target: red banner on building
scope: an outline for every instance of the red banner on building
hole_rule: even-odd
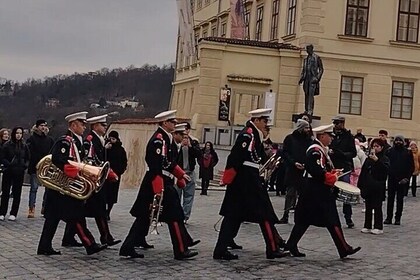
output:
[[[243,0],[230,0],[230,7],[231,29],[231,38],[241,39],[245,39],[246,35],[245,33],[246,29],[245,20],[245,10]]]

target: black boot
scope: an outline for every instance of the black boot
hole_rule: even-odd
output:
[[[401,225],[401,218],[400,217],[396,217],[395,220],[394,225]]]
[[[280,258],[290,255],[289,254],[288,252],[285,252],[279,250],[275,251],[267,252],[266,255],[267,259],[271,259]]]
[[[241,246],[235,243],[234,239],[227,247],[233,250],[237,249],[242,250],[243,248],[243,246]]]
[[[107,248],[107,245],[100,245],[96,243],[93,243],[93,244],[87,247],[86,248],[87,255],[91,255],[99,252]]]
[[[180,260],[187,259],[194,257],[194,256],[198,255],[198,252],[189,250],[188,248],[187,250],[181,253],[175,255],[174,257],[176,260]]]
[[[151,245],[147,243],[145,239],[144,239],[138,243],[136,247],[141,247],[145,249],[150,249],[154,248],[154,245]]]
[[[299,251],[297,246],[293,248],[288,248],[286,249],[290,252],[291,256],[296,257],[306,257],[306,254],[302,253]]]
[[[383,223],[384,224],[392,224],[392,219],[386,218]]]
[[[234,254],[233,255],[230,251],[226,250],[226,251],[222,253],[218,253],[214,252],[213,255],[213,259],[220,260],[234,260],[238,259],[238,256]]]
[[[54,250],[53,248],[45,249],[38,248],[37,253],[37,255],[61,255],[61,252],[59,251]]]
[[[79,242],[74,239],[70,240],[63,240],[61,245],[64,247],[83,247],[83,244]]]
[[[350,255],[352,255],[356,253],[361,250],[361,247],[355,247],[357,248],[350,247],[350,249],[348,249],[345,253],[341,254],[340,253],[340,258],[342,259]]]
[[[144,258],[144,255],[142,254],[137,253],[134,248],[130,249],[131,250],[123,249],[122,246],[119,252],[120,257],[121,256],[133,258]]]
[[[105,244],[110,247],[111,246],[121,243],[121,240],[118,239],[114,239],[111,235],[111,237],[107,239],[102,237],[100,238],[101,244]]]

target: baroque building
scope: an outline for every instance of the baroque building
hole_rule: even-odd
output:
[[[209,140],[221,145],[229,145],[233,143],[236,133],[248,118],[247,112],[258,107],[273,107],[273,120],[272,139],[279,143],[293,128],[293,118],[304,111],[304,95],[302,87],[298,86],[306,45],[313,44],[324,65],[324,74],[320,84],[321,94],[315,97],[315,108],[314,115],[320,118],[317,123],[327,124],[337,114],[346,116],[346,126],[355,133],[356,128],[363,128],[363,133],[369,136],[377,136],[379,129],[387,129],[391,136],[402,134],[411,139],[420,139],[420,87],[419,0],[244,0],[245,39],[231,39],[230,0],[193,0],[192,4],[197,55],[186,58],[181,48],[182,40],[178,40],[176,68],[170,107],[177,110],[180,117],[191,119],[196,136],[202,140]]]

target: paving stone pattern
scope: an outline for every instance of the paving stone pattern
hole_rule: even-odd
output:
[[[192,216],[187,228],[193,237],[202,241],[197,247],[199,254],[195,259],[184,261],[174,260],[168,231],[165,225],[159,228],[160,235],[147,236],[148,241],[156,246],[154,250],[141,250],[146,258],[133,260],[120,258],[118,254],[119,245],[88,257],[83,248],[64,248],[60,246],[65,223],[61,223],[54,240],[54,248],[62,251],[62,256],[36,256],[36,250],[44,219],[39,216],[39,206],[36,210],[36,219],[26,219],[29,187],[24,187],[20,212],[16,222],[6,221],[0,222],[0,279],[341,279],[420,279],[420,270],[418,266],[420,255],[420,224],[419,220],[420,202],[417,198],[407,197],[401,226],[385,226],[385,234],[378,236],[360,233],[363,222],[362,204],[354,207],[354,221],[357,228],[344,230],[348,242],[354,246],[361,246],[362,250],[351,258],[340,260],[333,243],[326,229],[311,227],[300,242],[300,249],[307,254],[307,258],[286,258],[271,260],[265,259],[265,246],[258,225],[250,224],[243,224],[236,240],[245,249],[236,251],[240,260],[232,261],[217,261],[212,259],[212,251],[218,235],[212,227],[219,218],[218,212],[223,195],[223,191],[210,191],[208,196],[200,196],[197,190]],[[128,212],[137,194],[137,190],[121,190],[119,202],[114,208],[110,224],[112,234],[117,238],[124,239],[133,221]],[[271,196],[276,212],[281,217],[285,197]],[[293,225],[276,225],[283,238],[287,238]],[[99,236],[94,220],[88,219],[88,226],[99,241]],[[38,205],[41,201],[43,189],[39,189]]]

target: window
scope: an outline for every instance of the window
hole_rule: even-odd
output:
[[[414,83],[410,82],[393,81],[392,86],[392,92],[391,109],[390,116],[391,118],[408,119],[412,119],[413,96],[414,90]]]
[[[248,41],[250,38],[250,9],[248,8],[246,8],[244,17],[245,21],[245,37]]]
[[[285,35],[290,35],[295,34],[295,30],[296,12],[296,4],[297,0],[288,0],[288,7],[287,26],[287,34]]]
[[[339,113],[348,114],[361,115],[362,100],[363,88],[363,78],[358,77],[354,77],[342,76],[341,83],[340,105],[339,109]]]
[[[213,37],[217,37],[218,35],[217,22],[215,21],[211,23],[211,36]]]
[[[202,36],[203,38],[207,38],[208,36],[208,29],[206,26],[203,30]]]
[[[397,41],[411,42],[416,43],[418,42],[419,16],[419,0],[400,0],[399,3],[398,21],[397,30]]]
[[[356,36],[361,36],[366,37],[367,35],[368,20],[369,6],[369,0],[348,0],[347,3],[346,24],[345,29],[345,35]]]
[[[270,40],[273,40],[278,39],[278,28],[279,10],[279,0],[273,0],[272,13],[271,25]]]
[[[255,36],[255,40],[260,41],[261,39],[262,34],[263,20],[263,12],[264,6],[259,6],[257,9],[256,29]]]
[[[223,37],[227,37],[226,36],[227,23],[228,22],[225,21],[221,22],[221,27],[220,32],[221,30],[221,35],[219,36]]]

